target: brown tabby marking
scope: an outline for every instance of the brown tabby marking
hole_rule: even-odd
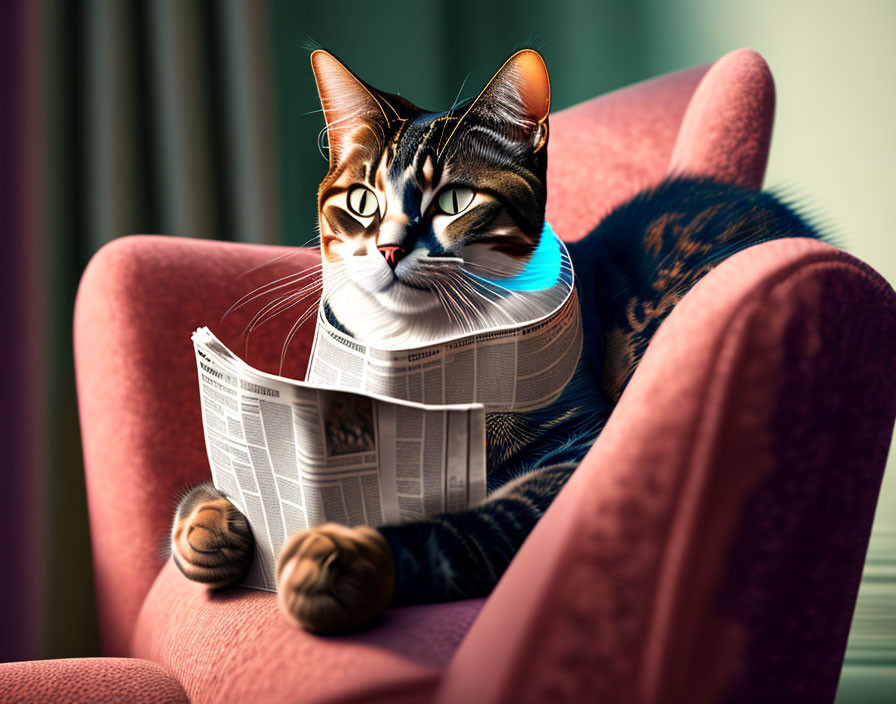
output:
[[[333,633],[353,630],[365,626],[392,601],[395,593],[395,570],[391,551],[385,539],[375,530],[367,526],[348,527],[332,522],[292,535],[284,544],[277,562],[277,589],[282,610],[294,622],[312,633]]]
[[[214,587],[226,586],[242,578],[250,566],[254,549],[251,533],[245,517],[224,497],[198,503],[187,515],[175,523],[172,539],[174,562],[187,577]]]
[[[617,402],[628,380],[639,363],[650,335],[644,334],[654,323],[665,318],[690,287],[711,269],[711,265],[694,268],[689,262],[690,258],[707,254],[747,225],[747,219],[737,222],[712,241],[700,242],[696,238],[721,208],[721,204],[707,208],[684,224],[679,224],[685,214],[672,212],[657,218],[647,230],[644,240],[646,252],[655,257],[659,256],[668,241],[674,243],[672,251],[661,260],[668,263],[658,268],[651,286],[663,295],[656,303],[646,302],[639,296],[631,297],[626,306],[626,330],[616,327],[606,332],[606,353],[602,378],[603,389],[609,401]]]

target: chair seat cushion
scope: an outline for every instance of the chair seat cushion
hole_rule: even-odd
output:
[[[375,626],[359,634],[323,637],[309,634],[292,626],[280,612],[275,594],[242,588],[215,592],[185,579],[170,561],[158,576],[139,614],[132,654],[158,663],[179,679],[193,702],[260,701],[319,702],[368,701],[413,702],[429,700],[443,669],[475,619],[484,601],[479,599],[434,605],[390,609]]]

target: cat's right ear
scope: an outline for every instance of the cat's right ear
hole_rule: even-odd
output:
[[[379,142],[390,119],[385,111],[390,109],[376,97],[371,89],[328,52],[318,49],[311,54],[311,63],[327,127],[330,161],[331,166],[340,162],[352,144],[368,143],[372,140]]]

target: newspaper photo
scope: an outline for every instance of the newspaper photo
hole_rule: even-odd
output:
[[[338,384],[303,383],[254,369],[226,348],[206,327],[192,334],[197,364],[205,440],[214,484],[247,517],[256,541],[255,559],[243,586],[276,591],[275,562],[280,549],[288,535],[330,521],[351,525],[378,525],[424,518],[441,512],[462,510],[483,500],[486,494],[485,414],[483,404],[428,405],[345,388]]]

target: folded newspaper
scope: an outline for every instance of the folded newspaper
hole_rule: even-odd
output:
[[[275,559],[287,535],[331,520],[348,525],[366,524],[371,526],[423,518],[444,511],[457,511],[486,498],[485,415],[482,404],[428,405],[284,378],[254,369],[225,347],[205,326],[192,334],[197,363],[205,439],[214,483],[248,519],[256,541],[255,561],[242,585],[276,591]]]

